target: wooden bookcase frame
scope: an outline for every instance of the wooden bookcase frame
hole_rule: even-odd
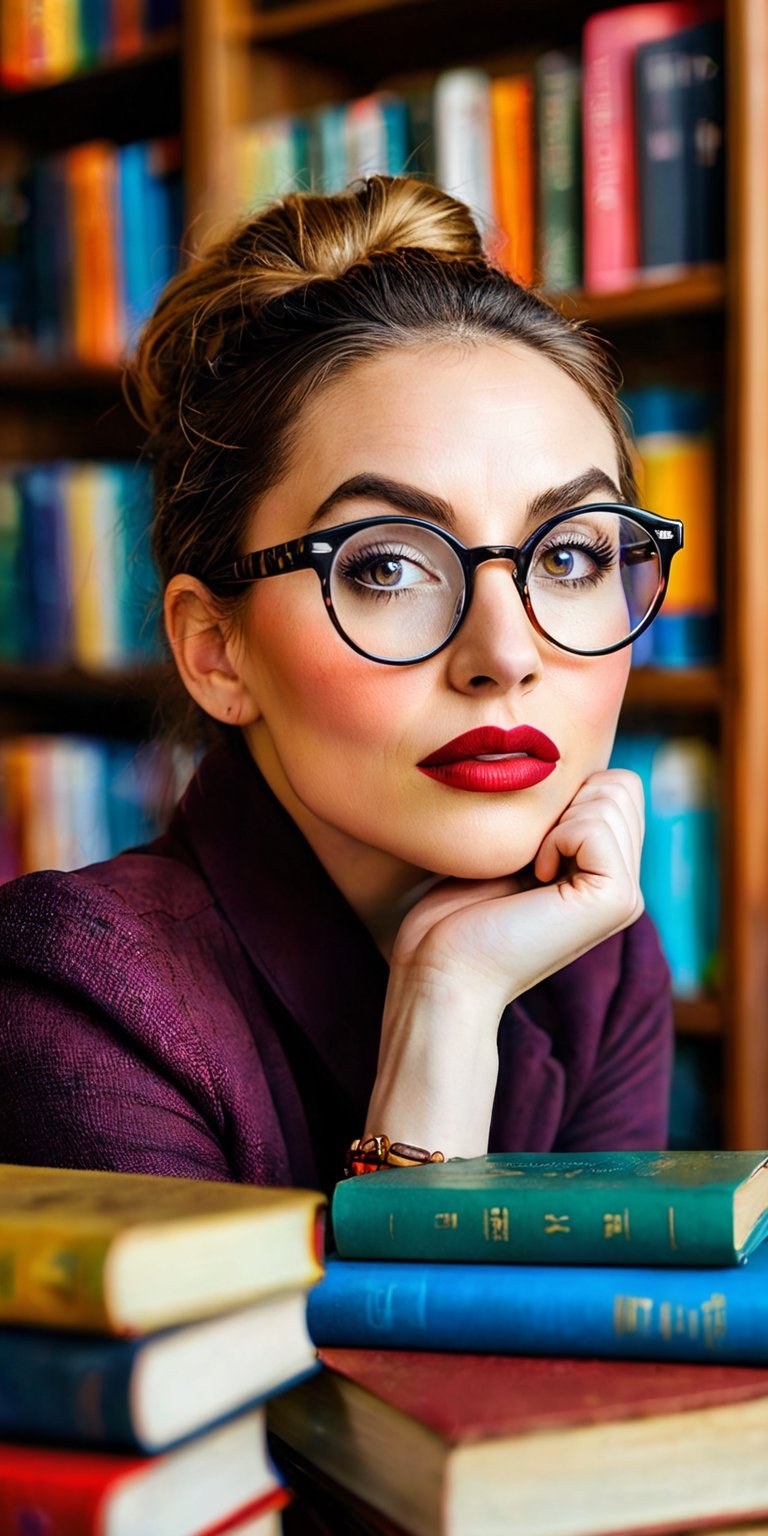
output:
[[[728,68],[728,259],[724,268],[700,268],[672,281],[643,283],[627,294],[575,295],[570,303],[609,333],[618,326],[626,352],[651,323],[657,330],[691,316],[722,318],[725,339],[724,514],[728,527],[723,658],[720,667],[663,673],[639,670],[631,676],[626,710],[633,723],[652,717],[678,729],[682,720],[703,721],[722,746],[722,845],[723,977],[720,997],[678,1005],[678,1029],[722,1042],[724,1141],[728,1146],[768,1147],[768,694],[763,657],[768,647],[768,569],[760,557],[763,523],[768,514],[768,30],[768,0],[725,0]],[[414,40],[417,68],[516,51],[518,22],[524,45],[554,46],[577,40],[584,18],[601,2],[570,4],[555,0],[343,0],[289,0],[262,9],[258,0],[184,0],[180,37],[163,40],[162,59],[179,51],[181,112],[190,251],[213,231],[224,230],[235,212],[230,181],[232,131],[241,122],[358,95],[378,82],[377,59],[409,58]],[[106,454],[129,451],[137,433],[120,412],[118,372],[37,363],[33,358],[24,364],[0,363],[0,459],[66,454],[82,440]],[[105,708],[138,720],[144,704],[148,720],[159,679],[156,671],[104,681],[81,679],[70,669],[32,677],[22,668],[0,668],[0,734],[28,726],[30,719],[54,720],[63,700],[77,698],[81,715],[92,708],[94,729]],[[8,97],[0,109],[0,144],[15,111]],[[50,90],[76,95],[85,85],[74,79]],[[430,36],[440,57],[429,58]],[[157,48],[145,64],[157,68]]]

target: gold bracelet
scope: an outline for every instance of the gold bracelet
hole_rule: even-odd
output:
[[[344,1177],[348,1178],[390,1167],[404,1167],[446,1162],[442,1150],[433,1152],[401,1142],[391,1142],[386,1135],[370,1135],[364,1138],[355,1139],[345,1154]]]

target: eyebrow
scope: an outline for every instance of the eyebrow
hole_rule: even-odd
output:
[[[363,473],[345,480],[329,494],[311,516],[306,531],[311,531],[340,502],[354,500],[376,500],[384,502],[395,510],[438,524],[455,533],[457,525],[455,512],[449,503],[436,495],[374,473]],[[605,471],[594,466],[567,482],[537,493],[527,505],[524,524],[536,526],[548,518],[577,505],[588,497],[597,495],[614,502],[625,503],[625,499],[612,479]]]

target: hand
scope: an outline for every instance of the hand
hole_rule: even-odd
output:
[[[419,976],[421,989],[441,993],[471,988],[476,1000],[485,996],[498,1008],[496,1023],[507,1002],[637,919],[644,908],[638,877],[644,827],[642,785],[637,775],[623,770],[606,770],[590,776],[544,839],[529,872],[486,882],[447,880],[428,893],[411,911],[400,927],[392,955],[392,972]]]
[[[644,825],[642,787],[635,774],[611,769],[591,775],[543,841],[530,870],[507,878],[476,882],[451,880],[439,883],[414,907],[400,926],[393,951],[376,1079],[365,1132],[386,1134],[452,1156],[474,1156],[486,1150],[498,1069],[496,1038],[501,1014],[509,1001],[635,920],[644,909],[638,879]]]

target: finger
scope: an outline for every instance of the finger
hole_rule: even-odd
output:
[[[583,804],[593,799],[606,797],[612,800],[624,814],[634,840],[638,859],[645,833],[645,807],[643,786],[639,776],[627,770],[606,770],[590,776],[571,801],[572,806]]]
[[[642,844],[639,827],[634,813],[628,818],[625,807],[617,803],[613,798],[596,796],[579,804],[573,803],[556,825],[571,828],[585,821],[592,823],[602,822],[611,829],[624,858],[627,867],[635,878],[639,878],[639,873]]]

